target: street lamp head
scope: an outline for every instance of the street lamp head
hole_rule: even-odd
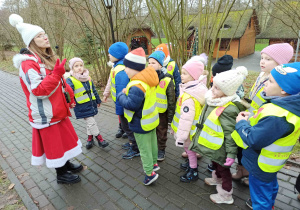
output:
[[[113,5],[113,0],[103,0],[107,9],[111,9]]]

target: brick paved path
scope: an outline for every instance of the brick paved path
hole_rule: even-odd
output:
[[[143,185],[144,174],[139,157],[132,160],[122,160],[121,155],[124,151],[120,146],[127,141],[114,138],[118,122],[113,107],[108,104],[102,105],[96,118],[103,136],[110,144],[106,149],[100,149],[97,145],[88,151],[83,147],[83,154],[75,159],[88,167],[80,173],[82,181],[74,185],[60,185],[56,184],[55,170],[43,167],[34,167],[30,165],[31,149],[31,128],[28,122],[27,109],[25,102],[25,97],[21,89],[19,77],[0,71],[0,138],[1,166],[15,175],[18,179],[14,180],[17,190],[29,209],[32,209],[33,201],[38,202],[39,209],[150,209],[229,209],[247,209],[245,201],[249,196],[249,189],[238,182],[233,182],[235,201],[233,205],[215,205],[209,200],[209,195],[215,192],[215,187],[206,186],[203,179],[212,175],[205,170],[209,159],[203,158],[199,162],[200,180],[191,184],[181,183],[178,177],[184,173],[179,168],[179,164],[184,161],[180,156],[182,149],[174,147],[174,139],[170,137],[166,153],[166,160],[160,164],[159,178],[155,184],[147,187]],[[300,170],[296,167],[291,170],[283,169],[278,175],[280,187],[276,203],[276,209],[300,209],[300,203],[293,192],[295,180]],[[84,146],[86,137],[84,121],[70,118]]]

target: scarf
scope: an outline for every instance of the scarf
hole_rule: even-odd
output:
[[[209,90],[208,90],[205,96],[206,100],[206,103],[210,106],[222,106],[226,104],[231,101],[233,102],[236,101],[240,101],[240,97],[235,93],[235,94],[231,96],[227,96],[219,98],[212,98],[212,93],[211,89]]]
[[[86,69],[84,69],[82,74],[78,73],[76,73],[72,70],[70,71],[70,75],[72,76],[81,82],[86,82],[90,80],[89,71]]]

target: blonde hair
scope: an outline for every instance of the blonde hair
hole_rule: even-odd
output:
[[[46,66],[47,69],[53,69],[55,65],[56,61],[58,57],[56,55],[53,51],[51,47],[48,48],[47,47],[45,52],[40,49],[37,45],[34,40],[32,40],[29,45],[29,47],[30,51],[31,51],[37,55]]]

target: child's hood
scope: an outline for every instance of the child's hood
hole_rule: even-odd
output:
[[[149,66],[131,78],[132,82],[134,80],[140,80],[144,82],[150,86],[150,87],[157,86],[159,83],[159,79],[157,73],[153,67]]]
[[[191,81],[185,84],[180,84],[180,91],[181,93],[185,92],[189,94],[193,97],[200,102],[201,105],[204,105],[205,101],[205,95],[207,91],[208,90],[206,86],[202,81],[196,80],[195,81]]]
[[[271,103],[272,103],[281,107],[287,110],[300,117],[300,105],[299,107],[300,101],[300,94],[295,94],[297,95],[292,95],[284,97],[276,97],[278,98],[271,99]]]

